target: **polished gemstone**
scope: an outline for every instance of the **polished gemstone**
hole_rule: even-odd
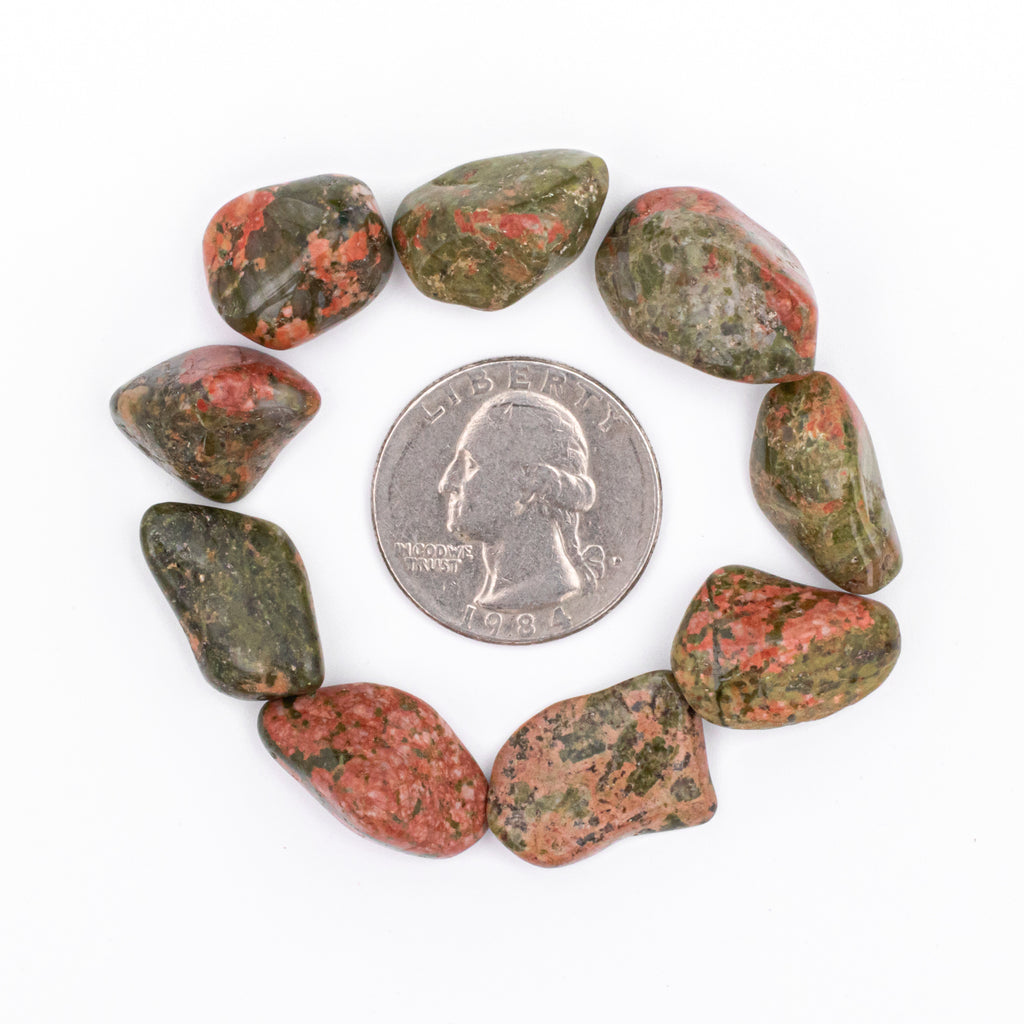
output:
[[[417,288],[431,298],[484,310],[504,309],[569,265],[584,250],[607,194],[608,174],[603,159],[582,151],[557,149],[529,152],[475,161],[452,169],[406,195],[397,212],[392,231],[400,260]]]
[[[255,350],[233,346],[210,346],[189,351],[151,368],[115,391],[110,403],[112,418],[125,435],[150,458],[208,499],[229,503],[243,497],[257,484],[284,446],[305,426],[320,407],[320,396],[315,387],[302,375],[275,357]]]
[[[612,314],[635,340],[714,376],[760,384],[796,378],[813,371],[818,311],[804,270],[788,247],[720,196],[700,188],[662,188],[637,197],[621,211],[600,247],[595,261],[599,291]]]
[[[285,532],[273,523],[220,508],[176,503],[154,504],[143,516],[140,533],[144,556],[159,585],[177,615],[202,672],[212,685],[234,697],[258,699],[309,693],[319,688],[324,676],[321,647],[305,570],[297,551]]]
[[[900,652],[900,631],[894,615],[885,605],[868,598],[798,584],[752,568],[733,565],[712,572],[687,609],[672,646],[671,659],[676,682],[691,707],[711,723],[746,729],[773,727],[823,718],[867,696],[887,678]]]
[[[712,818],[717,804],[708,769],[701,719],[683,701],[668,671],[646,673],[601,691],[555,703],[526,722],[512,735],[495,759],[488,802],[488,818],[491,829],[508,848],[532,864],[557,867],[590,855],[621,838],[700,824]]]
[[[779,531],[832,582],[846,590],[862,594],[873,593],[890,583],[903,564],[900,544],[884,491],[870,434],[857,407],[843,387],[830,375],[818,372],[801,380],[776,386],[765,396],[758,415],[750,458],[750,473],[754,494],[762,510]]]
[[[420,699],[392,687],[365,683],[326,687],[311,696],[270,701],[260,712],[260,736],[274,758],[345,824],[362,835],[407,852],[432,857],[448,857],[461,852],[477,841],[486,829],[486,780],[475,760],[436,711]]]
[[[270,349],[288,349],[302,343],[359,311],[377,295],[388,279],[393,263],[393,249],[374,197],[366,184],[352,177],[328,174],[262,188],[236,197],[219,210],[210,221],[203,239],[203,256],[209,290],[218,312],[233,329]]]

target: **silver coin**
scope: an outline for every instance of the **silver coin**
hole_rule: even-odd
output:
[[[631,412],[605,387],[580,371],[552,362],[524,357],[487,360],[461,367],[430,385],[407,406],[389,431],[378,457],[372,485],[372,515],[378,543],[388,568],[404,592],[429,616],[460,634],[489,642],[511,644],[539,643],[576,632],[604,615],[627,594],[644,570],[656,542],[661,516],[661,486],[657,464],[647,437]]]

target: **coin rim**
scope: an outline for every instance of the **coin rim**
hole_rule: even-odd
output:
[[[446,629],[468,639],[501,646],[518,647],[542,644],[561,639],[588,628],[612,611],[633,589],[648,566],[659,539],[663,505],[663,492],[659,464],[649,437],[630,407],[614,392],[595,378],[573,366],[537,356],[518,355],[487,358],[460,366],[440,376],[417,393],[403,408],[393,421],[378,451],[371,480],[370,495],[371,522],[377,546],[387,570],[405,596],[425,615]],[[541,363],[574,373],[594,384],[613,399],[626,411],[641,437],[653,465],[657,499],[651,539],[647,552],[629,582],[616,599],[594,616],[564,632],[537,639],[502,639],[477,635],[444,621],[423,606],[409,591],[393,569],[382,544],[378,524],[376,494],[383,454],[390,440],[406,416],[425,395],[438,385],[455,375],[474,368],[500,362],[522,362]]]

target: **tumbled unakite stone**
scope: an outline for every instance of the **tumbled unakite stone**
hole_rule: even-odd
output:
[[[112,418],[125,435],[148,456],[208,499],[229,503],[242,497],[257,484],[281,450],[319,410],[320,394],[304,376],[271,355],[235,346],[210,346],[189,351],[146,371],[117,390],[110,401]]]
[[[270,701],[260,712],[259,735],[275,759],[353,831],[404,851],[430,857],[448,857],[461,852],[477,841],[486,829],[486,779],[476,762],[437,711],[418,698],[392,687],[365,683],[326,687],[311,696]]]
[[[608,171],[602,158],[577,150],[541,150],[475,161],[449,170],[404,197],[392,226],[398,256],[416,287],[431,298],[484,310],[504,309],[569,265],[583,250],[596,223],[608,189]]]
[[[595,267],[599,289],[611,313],[634,338],[652,348],[710,374],[728,379],[760,383],[800,378],[813,370],[818,309],[803,267],[783,243],[721,197],[704,189],[661,188],[637,197],[622,210],[598,250]]]
[[[897,660],[900,648],[899,626],[891,610],[877,601],[840,592],[804,586],[752,568],[733,565],[712,572],[687,609],[672,646],[672,667],[682,694],[696,712],[712,723],[738,728],[764,728],[823,718],[865,697],[885,680]]]
[[[153,505],[143,516],[140,533],[144,555],[153,574],[180,621],[204,676],[217,688],[235,697],[259,699],[308,693],[318,689],[324,677],[321,647],[305,570],[296,549],[284,531],[273,523],[224,509],[170,502]]]
[[[499,839],[521,858],[540,866],[559,866],[587,856],[624,837],[702,824],[714,816],[716,800],[708,769],[702,723],[681,698],[669,672],[659,671],[641,675],[604,690],[556,703],[531,718],[512,735],[495,759],[488,802],[488,822]]]
[[[750,458],[751,483],[758,504],[781,533],[833,583],[857,594],[873,593],[890,583],[902,566],[901,548],[885,495],[870,435],[859,411],[844,388],[830,375],[818,372],[802,380],[777,386],[764,397],[757,420]]]
[[[358,312],[383,288],[393,265],[393,249],[373,194],[363,182],[351,177],[327,174],[263,188],[236,197],[213,215],[203,239],[203,258],[211,297],[220,315],[234,330],[271,349],[289,349]]]

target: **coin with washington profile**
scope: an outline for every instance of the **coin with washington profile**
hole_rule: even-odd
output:
[[[662,485],[649,440],[631,412],[607,388],[580,371],[548,361],[525,357],[486,360],[459,368],[430,385],[407,406],[390,429],[379,454],[372,484],[372,514],[377,540],[387,566],[404,592],[429,616],[458,633],[492,643],[537,644],[576,632],[600,618],[624,597],[645,569],[659,533]]]

